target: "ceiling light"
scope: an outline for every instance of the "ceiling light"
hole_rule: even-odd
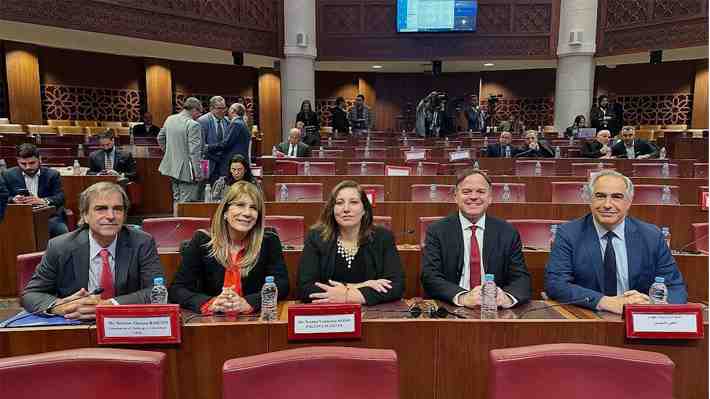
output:
[[[381,69],[384,67],[381,65],[373,65],[372,68],[375,69]]]
[[[488,62],[489,63],[484,63],[483,66],[488,67],[494,66],[496,64],[492,63]]]

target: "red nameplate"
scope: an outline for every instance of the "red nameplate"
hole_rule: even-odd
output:
[[[304,304],[302,305],[291,305],[288,309],[288,340],[311,340],[357,338],[361,338],[362,323],[361,304]]]
[[[701,191],[699,195],[700,205],[702,210],[707,211],[708,209],[709,194],[708,191]]]
[[[626,305],[624,309],[624,316],[626,327],[626,338],[659,339],[701,339],[704,335],[702,308],[699,304],[671,304],[667,305]]]
[[[168,304],[166,305],[136,305],[96,306],[97,343],[101,345],[128,344],[172,344],[181,342],[180,305]]]

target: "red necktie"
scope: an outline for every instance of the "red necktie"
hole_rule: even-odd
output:
[[[476,237],[476,225],[473,225],[470,227],[471,231],[470,250],[469,267],[469,281],[471,290],[477,286],[481,285],[480,256],[477,238]]]
[[[101,295],[101,299],[109,299],[114,297],[114,289],[113,274],[110,267],[109,260],[109,251],[105,248],[100,251],[99,255],[101,256],[102,262],[102,268],[100,280],[100,286],[104,290]]]

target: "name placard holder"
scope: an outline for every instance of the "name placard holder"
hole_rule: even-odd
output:
[[[449,161],[465,160],[470,159],[471,159],[470,152],[467,150],[456,150],[458,151],[453,151],[449,153]]]
[[[356,339],[361,337],[362,327],[361,305],[357,304],[306,304],[302,305],[291,305],[288,309],[288,340]]]
[[[708,191],[701,191],[699,195],[701,210],[706,211],[708,211],[709,194]]]
[[[702,309],[700,304],[670,304],[666,305],[626,305],[624,309],[624,315],[627,338],[648,339],[702,339],[704,335]]]
[[[425,160],[426,158],[426,150],[424,149],[418,150],[420,149],[416,149],[416,150],[405,151],[405,160],[407,161],[420,160]]]
[[[130,305],[108,306],[96,306],[97,344],[104,345],[128,344],[132,345],[149,344],[173,344],[181,342],[180,305],[169,304],[165,305]]]

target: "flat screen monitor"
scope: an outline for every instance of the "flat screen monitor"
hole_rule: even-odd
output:
[[[596,134],[596,128],[579,128],[576,132],[575,136],[578,138],[584,138],[588,139],[589,138],[593,138]]]
[[[397,32],[445,32],[476,31],[477,5],[477,0],[397,0]]]

